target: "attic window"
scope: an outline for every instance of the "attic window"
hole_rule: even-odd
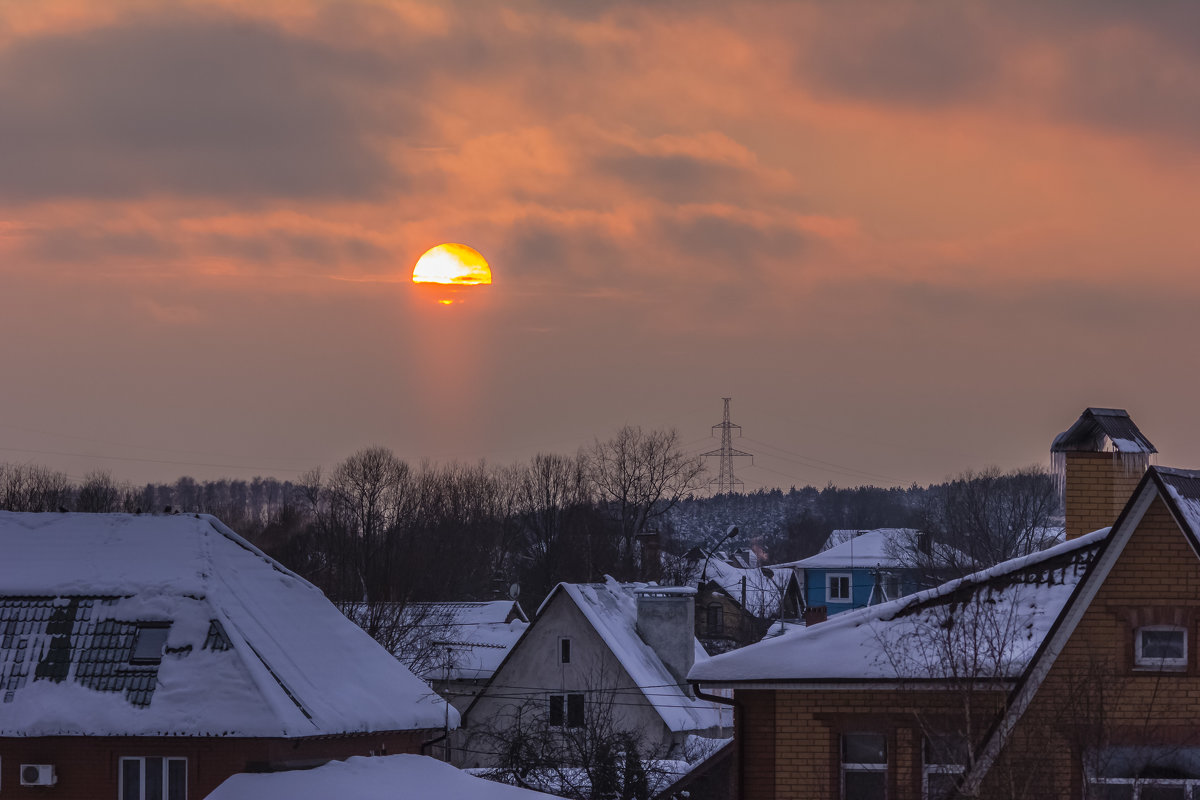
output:
[[[130,664],[157,664],[161,662],[163,652],[169,633],[169,624],[157,624],[139,624],[136,635],[130,660]]]
[[[560,663],[566,664],[571,662],[571,638],[559,638],[559,649]]]
[[[1142,668],[1182,668],[1187,666],[1187,632],[1185,628],[1174,626],[1145,626],[1137,629],[1135,636],[1135,666]]]

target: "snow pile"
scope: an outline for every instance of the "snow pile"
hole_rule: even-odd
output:
[[[689,675],[689,680],[732,683],[752,681],[898,680],[1012,678],[1019,676],[1064,608],[1110,529],[1106,528],[1043,551],[1009,561],[970,576],[890,602],[845,613],[813,626],[792,628],[777,637],[697,663]]]
[[[897,551],[902,549],[905,536],[911,535],[911,529],[895,528],[882,528],[861,533],[806,559],[773,566],[774,570],[789,567],[799,569],[832,569],[883,567],[899,568],[906,565],[897,557]]]
[[[637,632],[637,601],[633,590],[646,584],[622,584],[607,576],[604,584],[559,584],[575,603],[627,672],[635,685],[639,687],[671,731],[680,732],[727,727],[732,724],[731,709],[692,697],[672,676],[652,647],[645,642]],[[705,661],[709,658],[700,643],[693,638],[695,664]]]
[[[43,514],[0,513],[0,544],[8,557],[0,561],[0,597],[108,598],[92,605],[93,620],[75,619],[67,636],[70,668],[64,681],[39,680],[25,661],[26,680],[0,703],[0,736],[74,735],[299,736],[441,727],[445,718],[444,702],[341,613],[314,586],[277,563],[209,515]],[[170,623],[170,631],[148,708],[135,706],[119,692],[102,692],[81,686],[79,670],[83,653],[110,646],[86,624],[102,621]],[[24,651],[44,660],[56,642],[44,623],[21,636],[5,637],[0,664],[12,669]],[[225,647],[205,646],[211,629],[220,630],[227,642]]]
[[[208,795],[207,800],[419,800],[434,798],[441,800],[552,800],[554,796],[475,777],[430,757],[411,755],[356,757],[328,763],[316,769],[262,774],[237,774],[230,777]]]

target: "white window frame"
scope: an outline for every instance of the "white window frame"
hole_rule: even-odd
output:
[[[1150,625],[1137,628],[1134,635],[1134,645],[1135,649],[1134,664],[1137,669],[1181,669],[1186,668],[1188,661],[1188,635],[1187,628],[1181,626],[1165,625]],[[1144,632],[1179,632],[1182,636],[1182,658],[1156,658],[1143,655],[1143,636]]]
[[[846,798],[846,774],[852,772],[880,772],[884,774],[884,798],[888,796],[888,780],[887,775],[890,757],[888,735],[872,731],[854,731],[841,734],[840,747],[840,788],[839,797]],[[884,761],[879,763],[871,762],[864,763],[845,761],[846,745],[846,739],[851,736],[877,736],[882,738],[884,743]]]
[[[146,793],[146,759],[151,758],[161,758],[163,762],[161,795],[164,800],[187,800],[188,788],[188,766],[186,757],[152,756],[124,757],[119,758],[118,771],[119,784],[118,789],[118,798],[124,800],[125,794],[125,762],[139,762],[139,800],[144,800]],[[182,762],[184,771],[183,790],[183,797],[171,797],[169,792],[170,766],[171,762]]]
[[[853,602],[853,573],[826,573],[826,599],[827,603],[835,603],[844,604]],[[844,579],[846,583],[847,597],[835,597],[833,589],[835,582]]]
[[[960,776],[965,773],[965,765],[951,762],[935,762],[930,760],[932,755],[928,736],[923,739],[923,761],[922,796],[923,800],[939,800],[940,796],[935,798],[930,792],[930,775],[955,775]]]

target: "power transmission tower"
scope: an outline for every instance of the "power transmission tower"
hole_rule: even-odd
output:
[[[732,445],[733,431],[737,430],[737,435],[741,437],[741,426],[730,422],[730,397],[722,398],[724,403],[723,422],[711,427],[714,432],[719,428],[721,432],[721,449],[700,454],[704,457],[717,457],[719,461],[718,477],[710,482],[709,486],[716,486],[716,494],[728,494],[738,489],[744,488],[744,482],[734,476],[734,457],[748,457],[753,459],[753,454],[734,449]]]

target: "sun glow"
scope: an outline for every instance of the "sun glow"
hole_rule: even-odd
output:
[[[412,276],[414,283],[427,283],[457,285],[461,286],[488,285],[492,284],[492,273],[487,262],[479,252],[466,245],[451,243],[445,243],[432,248],[424,253],[417,261]]]

